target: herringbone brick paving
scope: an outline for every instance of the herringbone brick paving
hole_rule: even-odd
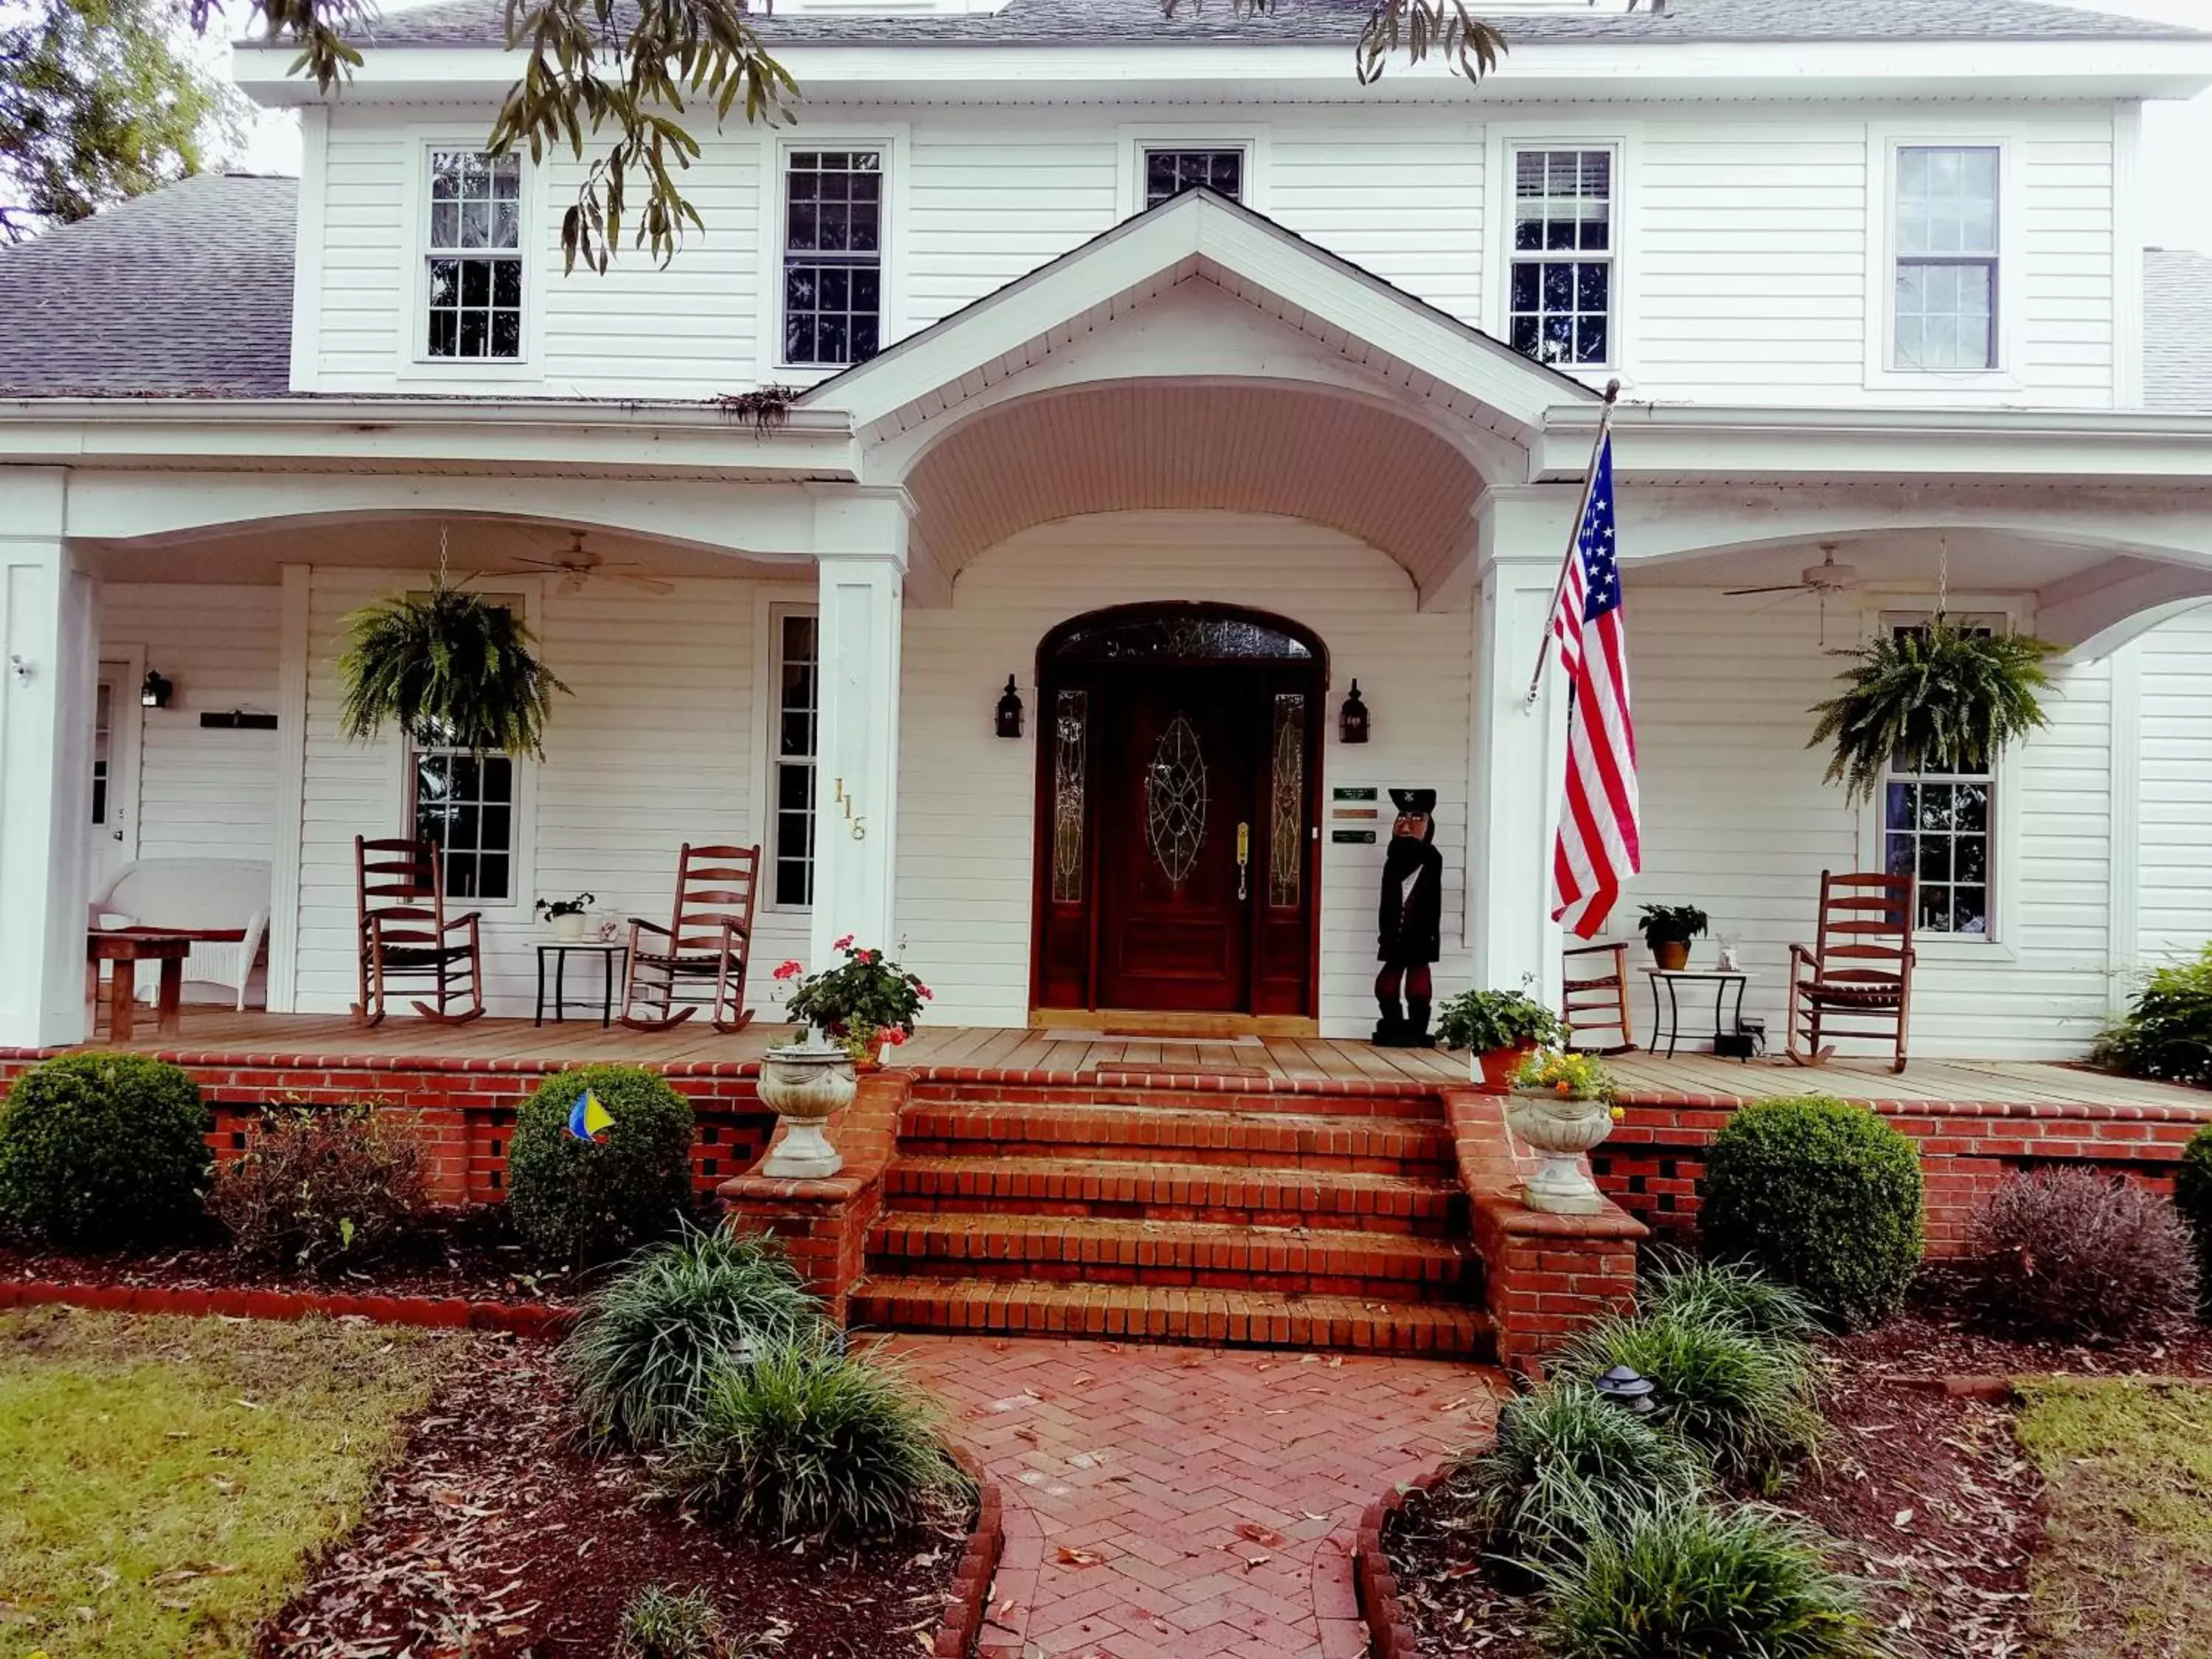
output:
[[[899,1335],[885,1342],[948,1407],[951,1434],[973,1449],[1006,1492],[1007,1540],[981,1647],[986,1659],[1348,1659],[1366,1650],[1353,1597],[1349,1548],[1362,1510],[1389,1486],[1425,1472],[1488,1425],[1504,1385],[1495,1370],[1464,1364],[1378,1357],[1198,1350],[1112,1342]]]

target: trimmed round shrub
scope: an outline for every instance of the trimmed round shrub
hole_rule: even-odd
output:
[[[206,1205],[211,1215],[230,1231],[234,1251],[251,1259],[316,1270],[371,1261],[407,1232],[420,1215],[425,1200],[419,1145],[388,1115],[369,1102],[332,1107],[272,1107],[265,1110],[245,1153],[215,1170]]]
[[[1638,1305],[1645,1314],[1679,1314],[1692,1319],[1724,1321],[1752,1336],[1774,1341],[1802,1341],[1820,1329],[1820,1310],[1799,1291],[1775,1282],[1746,1262],[1708,1262],[1680,1252],[1662,1253],[1644,1274],[1638,1287]]]
[[[1566,1381],[1552,1384],[1509,1403],[1499,1413],[1492,1445],[1455,1470],[1452,1480],[1486,1522],[1488,1553],[1522,1565],[1567,1560],[1579,1553],[1593,1533],[1618,1534],[1655,1501],[1696,1495],[1706,1472],[1685,1443],[1645,1419],[1607,1402],[1585,1384]]]
[[[1982,1312],[2022,1334],[2100,1342],[2159,1336],[2193,1310],[2198,1282],[2189,1234],[2167,1200],[2118,1177],[2081,1167],[2018,1174],[1996,1191],[1974,1219],[1974,1268]]]
[[[2174,1201],[2179,1216],[2191,1235],[2198,1278],[2199,1309],[2212,1313],[2212,1123],[2197,1131],[2186,1145],[2174,1178]]]
[[[1654,1506],[1619,1534],[1597,1534],[1580,1559],[1546,1573],[1552,1600],[1542,1625],[1547,1651],[1561,1659],[1872,1659],[1875,1651],[1853,1584],[1826,1567],[1812,1536],[1754,1508],[1678,1502]]]
[[[574,1328],[558,1351],[592,1441],[599,1445],[648,1449],[672,1442],[692,1422],[710,1379],[732,1360],[820,1332],[821,1312],[779,1243],[760,1233],[734,1234],[725,1226],[708,1232],[687,1226],[681,1237],[641,1250],[622,1273],[586,1298]]]
[[[1740,1110],[1709,1148],[1700,1227],[1707,1253],[1718,1260],[1744,1260],[1768,1278],[1802,1291],[1832,1323],[1849,1330],[1878,1326],[1899,1309],[1923,1253],[1923,1179],[1915,1144],[1869,1110],[1823,1096],[1759,1101]]]
[[[48,1060],[20,1076],[0,1108],[0,1217],[33,1237],[58,1244],[97,1248],[172,1239],[202,1216],[201,1195],[211,1159],[204,1138],[212,1123],[191,1078],[174,1066],[138,1056],[82,1053]]]
[[[617,1630],[614,1659],[723,1659],[731,1652],[723,1620],[704,1589],[679,1593],[657,1583],[641,1589],[623,1607]]]
[[[816,1537],[860,1540],[883,1538],[973,1496],[973,1485],[937,1437],[933,1406],[893,1367],[853,1358],[816,1342],[780,1345],[753,1364],[727,1365],[710,1384],[698,1416],[667,1465],[666,1480],[685,1500],[710,1516],[731,1518],[769,1538]]]
[[[551,1078],[520,1107],[510,1144],[507,1203],[516,1229],[530,1245],[547,1255],[586,1263],[611,1260],[674,1231],[693,1211],[690,1162],[695,1117],[689,1102],[657,1075],[637,1066],[594,1066],[562,1072]],[[595,1141],[569,1133],[570,1115],[588,1087],[613,1121]]]
[[[1818,1362],[1806,1344],[1751,1336],[1729,1320],[1676,1312],[1608,1317],[1594,1322],[1573,1340],[1555,1373],[1587,1382],[1614,1366],[1627,1366],[1656,1384],[1655,1422],[1700,1450],[1721,1474],[1731,1479],[1767,1478],[1788,1460],[1816,1449],[1824,1426],[1814,1406],[1820,1378]]]

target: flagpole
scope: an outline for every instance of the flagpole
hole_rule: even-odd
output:
[[[1602,453],[1621,388],[1619,379],[1609,380],[1604,392],[1601,418],[1580,501],[1551,603],[1546,611],[1546,641],[1540,652],[1523,706],[1532,708],[1540,696],[1541,678],[1551,653],[1549,641],[1567,578],[1568,561],[1575,557],[1583,525],[1587,520],[1596,483],[1598,457]]]

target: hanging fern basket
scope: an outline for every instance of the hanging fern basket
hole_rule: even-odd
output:
[[[544,732],[556,692],[569,691],[532,653],[533,638],[509,609],[449,582],[442,568],[428,592],[386,599],[355,612],[346,621],[348,645],[337,665],[343,687],[340,729],[348,739],[365,743],[392,725],[417,745],[542,757]]]
[[[2039,697],[2052,684],[2044,662],[2060,647],[2036,638],[1960,627],[1940,612],[1926,628],[1888,630],[1866,644],[1835,653],[1854,659],[1838,678],[1844,690],[1811,711],[1820,718],[1808,748],[1831,747],[1826,781],[1843,783],[1852,802],[1875,795],[1893,763],[1904,770],[1972,773],[1985,772],[2002,748],[2049,723]]]

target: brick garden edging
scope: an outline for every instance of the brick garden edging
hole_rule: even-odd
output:
[[[119,1312],[294,1321],[316,1316],[365,1318],[375,1323],[428,1328],[462,1328],[534,1336],[558,1335],[573,1322],[576,1310],[564,1304],[474,1301],[456,1297],[400,1297],[234,1288],[182,1288],[33,1281],[0,1281],[0,1309],[57,1305]]]
[[[931,1651],[936,1659],[968,1659],[977,1646],[1005,1543],[1003,1501],[1000,1487],[988,1476],[980,1461],[964,1448],[951,1447],[952,1459],[976,1482],[979,1510],[947,1594],[945,1613],[934,1637]]]
[[[1447,1478],[1453,1466],[1445,1464],[1390,1492],[1370,1505],[1362,1516],[1354,1542],[1354,1585],[1360,1613],[1369,1629],[1370,1659],[1419,1659],[1417,1639],[1399,1597],[1397,1583],[1383,1549],[1382,1532],[1390,1516],[1400,1510],[1410,1492],[1429,1491]]]

